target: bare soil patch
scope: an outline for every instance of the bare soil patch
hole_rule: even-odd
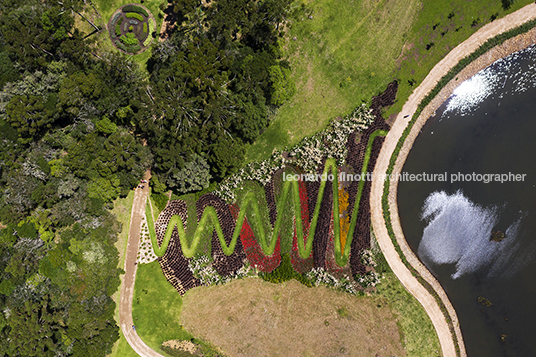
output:
[[[279,284],[272,284],[256,278],[247,278],[222,286],[200,287],[189,290],[184,297],[181,322],[187,330],[204,340],[219,347],[226,356],[405,356],[404,350],[400,342],[401,338],[396,319],[391,310],[382,299],[370,297],[358,297],[335,291],[325,287],[309,288],[294,280]]]

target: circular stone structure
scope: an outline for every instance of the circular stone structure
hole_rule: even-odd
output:
[[[139,4],[126,4],[114,12],[108,24],[108,30],[112,44],[118,49],[129,54],[137,54],[147,50],[153,39],[153,34],[156,29],[156,21],[150,11],[145,7]]]

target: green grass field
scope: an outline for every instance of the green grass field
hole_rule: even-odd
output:
[[[517,0],[509,10],[502,10],[500,1],[439,0],[395,0],[389,1],[351,0],[343,3],[332,0],[302,0],[306,10],[296,10],[297,19],[293,22],[285,41],[284,51],[291,64],[297,93],[291,100],[279,108],[270,125],[257,141],[248,148],[246,155],[248,162],[267,158],[274,150],[292,146],[304,137],[323,129],[332,118],[343,116],[363,102],[370,103],[371,97],[383,91],[389,82],[398,78],[400,85],[396,103],[385,112],[385,117],[398,112],[413,90],[420,84],[427,74],[449,51],[491,20],[492,16],[501,17],[532,2],[528,0]]]
[[[162,354],[165,353],[160,351],[160,346],[164,341],[176,339],[183,340],[188,340],[193,337],[181,327],[179,320],[182,304],[182,298],[174,288],[167,282],[157,261],[147,264],[140,264],[138,268],[136,279],[133,303],[133,318],[138,334],[148,346]]]
[[[311,135],[326,127],[330,119],[347,114],[363,102],[370,102],[371,97],[382,92],[392,78],[392,74],[395,70],[396,59],[400,56],[404,43],[418,12],[419,2],[415,0],[368,1],[352,0],[343,2],[332,0],[304,1],[305,10],[296,10],[297,19],[293,22],[284,45],[284,50],[293,70],[293,79],[296,83],[297,93],[289,102],[280,107],[271,125],[247,151],[247,160],[252,161],[268,157],[275,148],[282,148],[296,144],[305,136]]]

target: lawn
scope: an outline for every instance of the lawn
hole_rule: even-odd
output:
[[[188,340],[194,337],[184,330],[180,324],[179,319],[183,303],[183,299],[173,287],[167,281],[162,272],[158,260],[149,264],[139,264],[137,272],[133,303],[133,319],[138,334],[146,344],[154,350],[164,355],[167,355],[160,350],[160,346],[164,341],[173,340]]]
[[[494,19],[502,17],[509,13],[515,11],[532,2],[527,0],[518,0],[507,10],[503,9],[500,1],[491,0],[481,1],[455,0],[450,1],[424,0],[422,9],[411,29],[403,55],[397,62],[397,67],[392,76],[400,80],[399,91],[395,105],[387,111],[387,115],[399,111],[411,93],[424,79],[433,67],[455,47],[469,37],[480,28]]]
[[[283,284],[272,284],[256,278],[235,281],[227,285],[195,288],[189,291],[183,299],[166,280],[162,273],[158,262],[139,265],[136,281],[133,308],[133,316],[139,336],[153,349],[165,355],[159,348],[162,342],[169,340],[188,340],[194,337],[181,324],[188,327],[195,335],[222,348],[230,348],[238,343],[244,348],[264,348],[255,345],[277,343],[273,347],[277,350],[278,339],[257,341],[260,337],[252,338],[257,332],[259,337],[266,333],[268,327],[273,328],[279,326],[275,332],[285,337],[284,329],[295,331],[295,324],[299,322],[298,311],[311,307],[310,314],[300,322],[308,326],[305,332],[310,331],[312,335],[321,328],[324,336],[338,336],[335,341],[327,342],[330,349],[344,347],[346,351],[358,351],[363,341],[361,334],[358,345],[346,338],[349,328],[359,334],[368,329],[379,339],[375,342],[367,341],[373,351],[376,345],[388,346],[389,351],[396,351],[399,341],[405,349],[407,356],[437,356],[440,346],[435,330],[421,305],[404,288],[391,272],[384,273],[386,277],[377,288],[377,292],[368,297],[353,296],[322,287],[308,288],[294,280]],[[263,316],[258,316],[262,321],[245,328],[240,319],[252,314],[261,313],[266,309]],[[114,356],[133,356],[122,338],[114,349]],[[224,338],[222,331],[233,332],[235,342],[219,344]],[[361,324],[367,321],[375,321],[371,326]],[[375,334],[379,328],[383,334]],[[229,303],[224,306],[225,298]],[[324,348],[315,344],[316,348]],[[288,340],[287,347],[292,343]],[[184,311],[187,315],[181,316]]]
[[[223,353],[230,356],[362,356],[399,356],[404,354],[397,322],[391,308],[379,297],[357,297],[322,286],[309,288],[293,279],[277,285],[257,278],[245,278],[222,286],[200,287],[188,291],[185,296],[181,320],[184,326],[202,338],[220,347]]]
[[[330,119],[347,114],[363,102],[370,103],[371,97],[380,93],[392,79],[392,75],[396,67],[396,60],[400,55],[406,39],[418,12],[419,2],[415,0],[366,1],[360,0],[351,0],[343,2],[332,0],[303,1],[306,9],[296,9],[293,22],[284,44],[284,52],[291,65],[297,89],[296,95],[287,103],[280,107],[270,126],[247,151],[247,160],[251,161],[267,158],[275,148],[282,148],[296,144],[305,136],[311,135],[325,128]]]
[[[371,97],[380,93],[393,79],[398,79],[400,84],[396,103],[385,112],[385,117],[398,112],[411,93],[422,81],[431,69],[452,49],[494,18],[499,18],[528,4],[529,0],[517,0],[509,10],[502,9],[500,1],[492,0],[480,1],[472,0],[425,0],[421,2],[414,0],[395,0],[387,1],[353,0],[342,2],[331,0],[296,0],[294,20],[284,42],[284,52],[291,65],[298,92],[291,100],[278,109],[270,125],[257,141],[248,148],[246,155],[248,162],[267,158],[274,150],[292,146],[303,138],[324,128],[330,119],[344,115],[363,102],[370,103]],[[304,4],[305,9],[299,8],[298,4]]]

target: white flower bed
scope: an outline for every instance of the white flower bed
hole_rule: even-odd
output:
[[[353,295],[357,294],[359,286],[350,278],[346,276],[340,279],[338,279],[333,275],[328,272],[323,268],[319,267],[320,268],[314,268],[310,271],[306,273],[306,277],[311,281],[314,286],[325,285],[333,288]]]
[[[371,271],[366,273],[362,276],[357,276],[357,281],[363,288],[374,287],[378,284],[379,284],[382,277],[375,272]]]
[[[364,265],[373,267],[377,266],[376,262],[373,259],[373,254],[371,250],[370,250],[365,249],[361,251],[360,256],[360,262]]]
[[[143,216],[142,220],[140,236],[140,240],[137,258],[137,263],[146,264],[150,263],[158,259],[154,253],[151,242],[148,229],[146,218],[147,217]]]
[[[240,279],[248,276],[251,270],[249,264],[245,265],[236,272],[228,276],[223,276],[219,275],[217,271],[212,267],[209,258],[205,255],[197,256],[191,259],[188,264],[189,268],[195,277],[200,280],[201,284],[206,286],[213,285],[220,285],[228,283],[235,279]]]

